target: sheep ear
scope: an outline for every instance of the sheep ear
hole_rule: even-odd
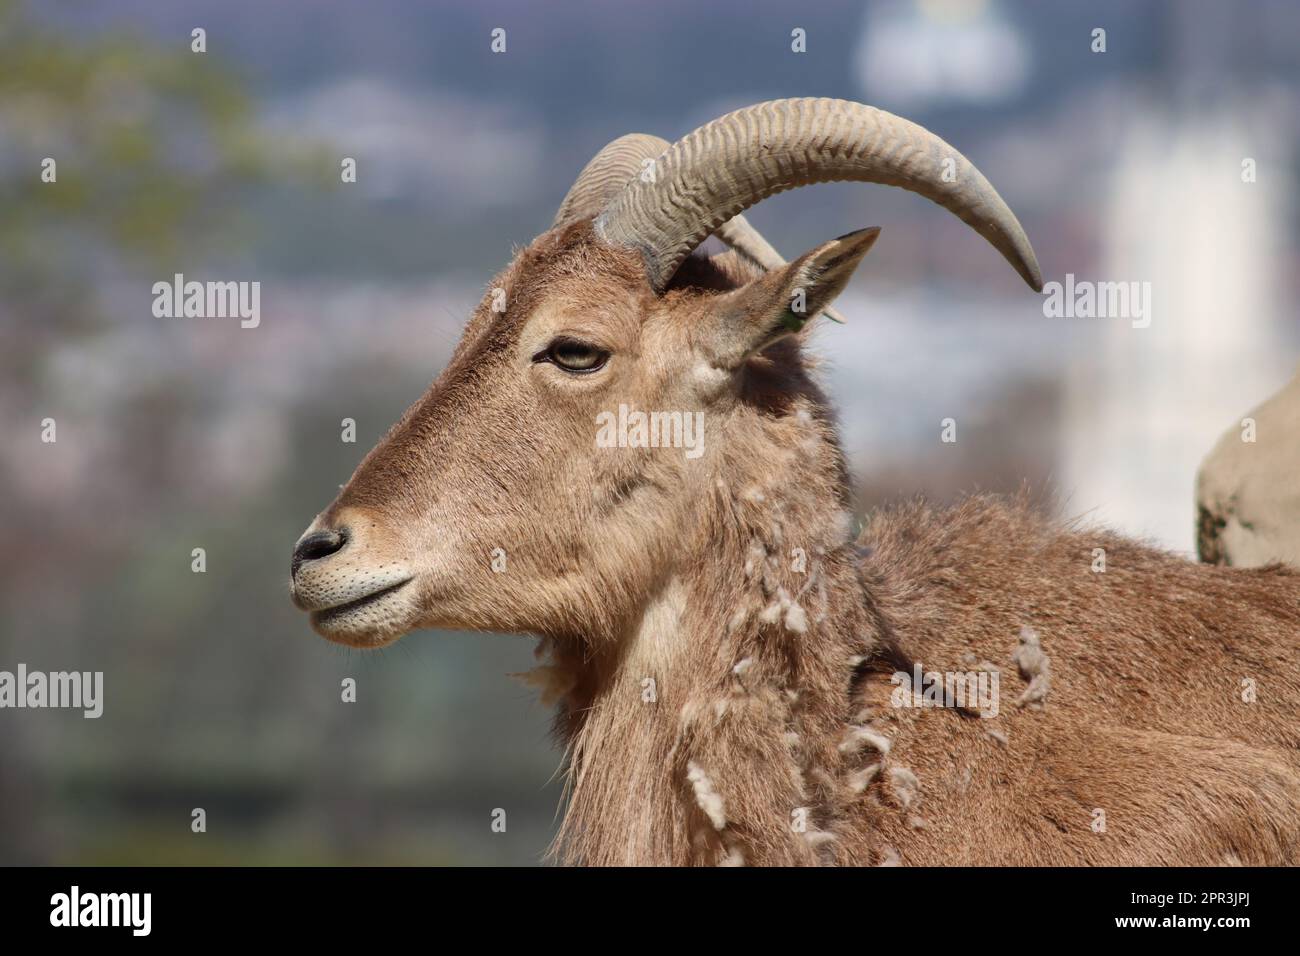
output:
[[[840,237],[817,247],[784,266],[774,270],[726,296],[721,300],[712,342],[715,365],[734,368],[778,339],[801,332],[808,320],[822,312],[842,291],[879,234],[879,227],[870,227]]]

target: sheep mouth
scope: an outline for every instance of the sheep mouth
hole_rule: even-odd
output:
[[[332,607],[316,609],[310,612],[310,619],[315,626],[328,625],[348,616],[377,604],[395,594],[411,582],[414,578],[408,578],[384,587],[363,596]]]

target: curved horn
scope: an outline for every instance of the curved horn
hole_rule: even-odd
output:
[[[609,243],[637,247],[645,257],[649,282],[661,293],[685,258],[711,233],[749,207],[778,192],[813,183],[850,180],[898,186],[924,196],[954,213],[994,246],[1033,289],[1042,291],[1041,273],[1027,237],[1013,213],[977,168],[945,141],[914,123],[866,105],[842,100],[805,98],[776,100],[738,110],[702,126],[676,143],[658,160],[655,181],[630,180],[596,219],[597,232]],[[944,181],[949,170],[955,174],[955,181]]]
[[[647,134],[633,133],[615,139],[602,148],[582,170],[561,203],[552,224],[552,228],[571,221],[597,216],[621,190],[641,174],[647,160],[655,160],[671,147],[662,137]],[[786,261],[743,216],[737,215],[715,230],[719,238],[748,262],[767,272],[785,265]],[[828,306],[823,313],[836,322],[844,323],[843,316]]]
[[[606,145],[584,167],[562,201],[552,224],[552,228],[574,220],[596,216],[632,179],[640,174],[647,159],[653,160],[669,148],[670,144],[660,137],[646,134],[634,133],[619,137]]]

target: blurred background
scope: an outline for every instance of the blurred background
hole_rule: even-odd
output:
[[[1151,282],[1153,320],[1051,318],[995,253],[957,220],[920,198],[881,187],[829,184],[779,196],[754,209],[750,219],[788,256],[857,227],[883,225],[883,235],[839,306],[851,321],[816,336],[866,506],[919,491],[943,500],[973,489],[1050,491],[1059,508],[1190,553],[1195,467],[1217,437],[1290,377],[1300,352],[1297,122],[1300,118],[1300,6],[1289,0],[1100,0],[1076,4],[973,0],[655,2],[214,2],[0,3],[0,518],[0,669],[105,671],[105,715],[88,721],[77,711],[0,710],[0,863],[537,863],[553,832],[560,794],[548,714],[509,673],[528,669],[532,642],[519,637],[422,632],[379,654],[353,653],[318,640],[286,595],[290,546],[363,455],[442,367],[486,281],[545,227],[579,168],[608,140],[634,130],[673,138],[730,109],[778,96],[827,95],[864,101],[923,123],[961,149],[1001,191],[1031,235],[1047,278]],[[154,318],[152,284],[178,272],[188,279],[261,281],[261,321]],[[357,159],[357,183],[340,183],[341,158]],[[943,418],[958,420],[957,444],[939,442]],[[356,444],[340,441],[342,418],[357,420]],[[207,53],[191,53],[191,30],[206,29]],[[194,807],[207,810],[207,833],[190,832]],[[341,702],[340,681],[357,680],[357,703]],[[41,182],[43,158],[57,159],[57,183]],[[42,419],[57,421],[57,442],[41,442]],[[506,29],[506,53],[490,52],[495,27]],[[793,29],[805,29],[807,53],[791,52]],[[506,833],[491,831],[493,809],[507,810]],[[196,547],[206,549],[206,573],[191,572]]]

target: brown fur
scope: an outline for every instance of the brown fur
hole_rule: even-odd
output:
[[[376,647],[420,626],[533,632],[546,659],[536,678],[559,704],[556,728],[568,751],[568,808],[555,850],[563,861],[594,864],[1068,864],[1294,863],[1300,860],[1300,662],[1300,576],[1277,567],[1246,571],[1198,566],[1106,532],[1053,526],[1022,501],[974,498],[947,512],[916,503],[873,515],[855,541],[846,474],[830,414],[799,340],[775,328],[792,286],[810,287],[810,315],[836,295],[871,240],[846,236],[761,279],[727,256],[690,261],[662,299],[650,294],[634,253],[602,247],[584,222],[539,237],[492,285],[508,291],[505,315],[481,304],[447,370],[368,456],[314,529],[347,527],[348,546],[295,574],[295,597],[328,639]],[[694,463],[674,449],[593,449],[593,415],[622,401],[643,409],[703,409],[707,451]],[[916,664],[938,671],[1000,668],[1002,712],[991,720],[954,709],[891,708],[889,674]],[[600,375],[572,378],[529,358],[559,330],[598,340],[615,356]],[[1051,670],[1037,700],[1014,706],[1029,684],[1013,661],[1022,627],[1036,633]],[[412,575],[393,595],[332,620],[318,610],[378,577]],[[1242,679],[1258,682],[1258,701],[1241,700]],[[1105,548],[1105,572],[1093,571],[1093,548]],[[503,571],[490,567],[494,547],[509,559]]]

